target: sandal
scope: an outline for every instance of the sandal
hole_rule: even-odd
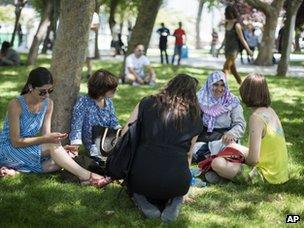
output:
[[[105,186],[112,182],[112,179],[109,177],[105,177],[101,176],[100,178],[93,178],[92,176],[92,172],[90,172],[90,176],[89,179],[85,180],[81,180],[80,183],[80,184],[86,186],[84,185],[89,185],[97,187],[101,187],[100,188]]]

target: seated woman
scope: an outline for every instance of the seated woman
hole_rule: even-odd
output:
[[[198,163],[211,153],[211,154],[215,154],[225,147],[228,144],[232,142],[236,142],[243,136],[246,126],[243,114],[243,110],[238,98],[231,93],[228,87],[225,74],[221,71],[215,71],[210,74],[205,85],[197,94],[200,107],[203,115],[202,118],[203,132],[199,136],[197,141],[201,143],[196,143],[193,154],[193,162]]]
[[[264,77],[259,74],[250,74],[243,82],[240,88],[240,94],[244,103],[252,109],[252,114],[249,119],[249,149],[243,150],[245,157],[245,164],[233,163],[227,161],[223,158],[215,158],[211,165],[213,170],[219,175],[223,177],[237,182],[256,183],[261,183],[266,182],[272,184],[279,184],[284,183],[289,179],[288,174],[288,160],[286,143],[281,123],[275,111],[270,107],[271,101],[267,83]]]
[[[101,155],[100,151],[97,146],[93,140],[93,126],[100,126],[118,129],[121,127],[118,122],[112,100],[111,99],[114,95],[118,85],[118,81],[116,77],[108,71],[100,69],[95,72],[89,79],[88,84],[88,95],[80,96],[77,102],[74,107],[71,123],[71,131],[69,135],[70,140],[72,145],[79,145],[83,143],[86,149],[89,153],[91,158],[101,165],[105,162],[101,160]]]
[[[20,65],[20,59],[19,55],[11,46],[9,42],[5,41],[4,41],[1,46],[0,59],[0,66],[16,66]]]
[[[77,164],[69,155],[65,149],[61,146],[60,141],[67,137],[66,133],[51,132],[51,118],[53,110],[53,101],[49,98],[49,94],[53,91],[53,79],[51,74],[46,68],[38,67],[30,72],[27,82],[22,90],[21,95],[11,101],[8,106],[8,113],[4,121],[3,131],[0,134],[0,156],[1,176],[11,176],[18,172],[30,172],[43,173],[56,171],[63,168],[77,176],[82,184],[88,184],[101,187],[110,182],[110,179],[90,172]],[[67,150],[78,150],[75,147],[67,146]]]
[[[133,196],[135,202],[145,215],[149,218],[161,217],[163,221],[171,221],[177,218],[182,201],[190,186],[191,178],[189,167],[191,163],[191,149],[201,131],[200,118],[200,112],[196,95],[196,89],[199,82],[194,78],[184,74],[180,74],[173,78],[163,90],[155,95],[144,98],[135,108],[128,122],[129,124],[140,117],[141,134],[139,140],[139,144],[137,149],[128,181],[128,187]],[[161,204],[164,209],[162,213],[156,205]],[[128,123],[123,130],[124,133],[128,128]]]

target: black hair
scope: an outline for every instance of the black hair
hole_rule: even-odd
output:
[[[53,84],[53,78],[51,72],[46,68],[42,67],[38,67],[38,68],[33,69],[29,74],[27,81],[21,92],[21,95],[27,94],[30,90],[30,86],[33,88],[37,87],[41,87],[47,84]]]
[[[4,41],[1,46],[1,54],[6,54],[7,50],[11,47],[11,45],[8,41]]]

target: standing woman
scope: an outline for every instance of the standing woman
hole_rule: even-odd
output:
[[[224,64],[223,69],[224,73],[227,75],[231,72],[235,78],[238,84],[242,84],[242,80],[236,69],[235,62],[238,54],[240,50],[240,45],[241,45],[246,49],[248,54],[252,57],[253,53],[250,49],[243,35],[241,24],[238,21],[238,14],[235,8],[234,7],[230,5],[226,7],[225,12],[225,17],[226,21],[225,26],[225,56],[226,60]]]
[[[196,89],[199,82],[194,78],[184,74],[179,74],[170,81],[164,90],[153,96],[146,97],[137,105],[132,114],[128,123],[132,122],[139,118],[141,118],[139,143],[132,166],[128,183],[129,190],[133,193],[133,197],[135,202],[139,208],[147,217],[152,218],[160,217],[164,221],[171,221],[176,219],[183,200],[183,196],[187,193],[190,186],[191,178],[189,167],[191,163],[192,152],[192,147],[201,131],[200,111],[196,95]],[[161,210],[155,205],[162,205]],[[126,126],[123,131],[125,132],[127,128]]]
[[[25,172],[46,173],[56,171],[63,168],[77,176],[82,184],[88,184],[101,187],[110,182],[110,178],[105,178],[99,175],[92,173],[78,165],[69,155],[66,150],[62,147],[60,141],[68,137],[66,133],[51,132],[51,118],[53,110],[53,101],[49,98],[49,94],[53,91],[53,79],[51,74],[46,68],[38,67],[30,72],[27,82],[21,92],[21,95],[11,101],[8,106],[8,112],[4,122],[3,130],[0,134],[0,156],[1,176],[11,176],[15,172]],[[77,147],[66,146],[65,148],[70,151],[77,151]]]

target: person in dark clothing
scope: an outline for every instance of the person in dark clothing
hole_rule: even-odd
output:
[[[12,48],[11,47],[10,43],[6,41],[4,41],[1,46],[0,59],[0,66],[16,66],[20,65],[20,58],[18,53]]]
[[[235,78],[238,84],[242,84],[242,80],[236,69],[235,62],[237,56],[240,51],[240,46],[242,45],[246,50],[249,55],[252,56],[253,54],[248,45],[243,35],[242,28],[241,24],[238,21],[238,14],[236,10],[233,6],[228,5],[225,9],[225,17],[226,21],[225,28],[225,56],[226,60],[223,67],[223,71],[226,75],[227,77],[230,72],[231,72]]]
[[[170,33],[169,29],[165,27],[164,23],[161,23],[161,28],[158,29],[157,32],[160,36],[159,41],[159,45],[161,61],[162,65],[163,63],[163,51],[164,53],[166,58],[166,62],[167,64],[169,63],[167,51],[167,38],[170,34]]]
[[[176,219],[183,200],[183,196],[186,195],[189,189],[191,180],[191,175],[189,167],[191,163],[192,147],[195,143],[198,136],[202,130],[200,116],[200,110],[196,94],[196,89],[199,82],[194,78],[184,74],[179,74],[170,81],[164,90],[153,96],[145,97],[135,108],[128,123],[133,122],[138,118],[138,113],[141,113],[141,127],[139,145],[136,152],[128,181],[128,189],[133,194],[133,198],[136,204],[146,217],[151,218],[161,217],[163,221],[171,221]],[[123,131],[127,131],[127,124]]]

